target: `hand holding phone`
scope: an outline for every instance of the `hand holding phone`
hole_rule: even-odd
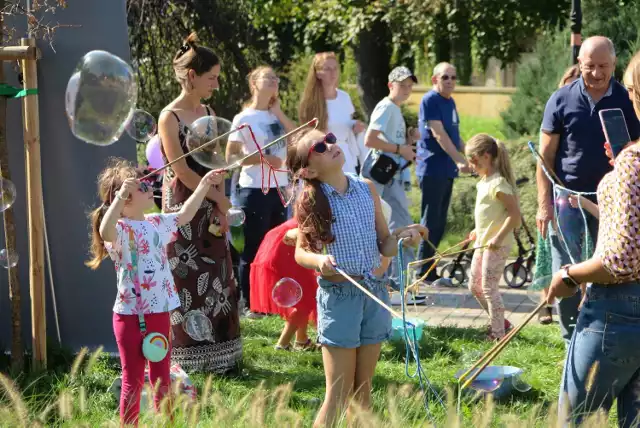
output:
[[[605,142],[605,149],[610,148],[613,160],[631,141],[622,109],[617,108],[615,109],[609,109],[601,110],[599,113],[600,118],[607,141],[609,147],[608,148]]]

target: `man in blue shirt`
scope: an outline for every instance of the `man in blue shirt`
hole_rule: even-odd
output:
[[[453,182],[459,171],[470,172],[467,162],[463,154],[464,146],[460,138],[459,127],[460,121],[452,95],[455,88],[457,78],[455,69],[451,64],[442,62],[436,66],[432,77],[433,89],[423,96],[419,110],[418,123],[421,137],[418,143],[416,172],[422,192],[421,205],[421,223],[430,230],[430,240],[437,248],[445,230],[447,215],[452,193]],[[419,259],[431,258],[434,254],[434,249],[424,241],[419,246]],[[439,278],[433,268],[426,281],[434,281]],[[418,274],[420,278],[432,265],[426,264]]]
[[[622,85],[611,78],[616,64],[615,48],[608,38],[597,36],[586,39],[580,50],[579,61],[581,75],[579,79],[557,90],[547,102],[541,127],[540,140],[540,153],[547,167],[553,170],[565,188],[581,192],[595,192],[601,179],[611,169],[604,148],[605,137],[599,117],[599,110],[618,108],[622,109],[631,140],[634,141],[640,137],[640,125],[626,90]],[[538,164],[537,177],[538,199],[537,227],[543,237],[549,236],[551,241],[552,269],[555,273],[562,269],[570,276],[570,267],[563,266],[582,261],[585,241],[585,227],[581,211],[573,208],[567,203],[567,193],[559,191],[554,194],[552,185]],[[561,299],[558,306],[562,336],[569,345],[578,314],[578,306],[582,296],[578,293],[573,297]],[[585,212],[591,243],[597,239],[597,220]]]

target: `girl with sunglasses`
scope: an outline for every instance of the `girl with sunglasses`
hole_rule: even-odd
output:
[[[325,400],[317,416],[314,426],[332,426],[351,396],[364,408],[369,408],[371,384],[382,342],[388,339],[391,329],[391,316],[385,309],[338,273],[336,267],[340,268],[384,302],[389,303],[386,275],[375,276],[381,260],[380,255],[391,258],[397,253],[397,240],[407,238],[405,244],[414,244],[427,234],[427,229],[417,225],[398,228],[390,235],[377,192],[371,182],[343,172],[344,154],[336,144],[335,135],[310,130],[289,146],[287,160],[288,169],[302,179],[304,186],[296,201],[295,216],[298,226],[295,259],[302,266],[319,272],[317,297],[318,340],[322,347],[326,384]]]
[[[140,407],[140,394],[143,388],[146,361],[142,351],[142,332],[138,315],[142,312],[147,334],[160,333],[168,340],[171,349],[170,328],[170,312],[180,306],[180,302],[167,257],[167,247],[175,238],[178,228],[190,222],[198,210],[211,186],[222,183],[222,176],[212,171],[204,176],[191,196],[187,199],[178,212],[167,214],[144,214],[154,207],[152,187],[146,182],[138,180],[140,173],[125,160],[116,159],[99,175],[98,182],[99,195],[102,203],[91,215],[92,233],[91,251],[93,258],[85,264],[95,270],[108,255],[113,260],[116,271],[118,292],[113,310],[113,326],[122,366],[122,386],[120,402],[120,416],[123,424],[137,424]],[[167,354],[160,362],[149,362],[151,382],[156,386],[155,403],[157,407],[170,388],[170,348]]]

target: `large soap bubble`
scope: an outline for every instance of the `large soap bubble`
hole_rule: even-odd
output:
[[[137,85],[133,71],[129,65],[117,56],[105,51],[96,50],[88,53],[82,58],[68,84],[65,98],[67,114],[69,118],[72,132],[76,137],[88,143],[99,145],[110,145],[119,139],[130,119],[137,100]]]
[[[203,116],[192,123],[188,128],[186,139],[187,151],[199,149],[190,155],[196,162],[205,167],[211,169],[219,169],[227,167],[229,164],[225,159],[228,141],[228,135],[224,135],[232,129],[232,123],[226,119],[215,116]]]
[[[71,77],[68,82],[66,91],[65,102],[65,107],[68,117],[70,121],[70,125],[73,126],[72,121],[75,114],[75,103],[79,87],[80,79],[80,72],[75,72]]]

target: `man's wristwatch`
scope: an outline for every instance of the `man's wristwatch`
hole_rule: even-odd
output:
[[[396,144],[396,149],[395,153],[398,154],[400,153],[400,144]]]
[[[579,286],[579,284],[569,273],[569,269],[570,265],[564,265],[566,266],[561,267],[561,273],[564,284],[571,288],[575,288]]]

